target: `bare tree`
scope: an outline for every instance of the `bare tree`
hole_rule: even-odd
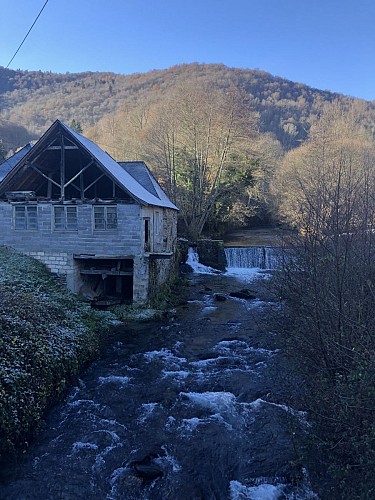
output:
[[[308,376],[306,380],[309,387],[307,403],[315,414],[333,449],[339,462],[344,455],[346,463],[362,464],[360,472],[364,478],[372,458],[371,446],[373,419],[372,409],[375,404],[373,388],[375,381],[375,323],[373,315],[375,304],[375,168],[375,145],[372,137],[361,124],[360,116],[356,108],[343,109],[342,105],[332,103],[312,127],[309,139],[305,145],[287,155],[274,184],[279,197],[281,216],[302,231],[294,243],[294,258],[284,270],[282,277],[282,287],[291,307],[293,327],[290,331],[291,348]],[[359,446],[359,441],[367,445]],[[341,439],[344,432],[346,440]]]
[[[248,107],[244,95],[233,87],[226,91],[216,90],[208,84],[191,84],[180,87],[170,96],[167,103],[163,105],[148,135],[150,147],[149,154],[158,166],[158,172],[164,180],[167,191],[181,209],[181,213],[190,236],[195,239],[200,235],[205,225],[214,212],[215,204],[223,192],[223,180],[227,169],[233,160],[232,154],[246,142],[255,137],[257,116]]]

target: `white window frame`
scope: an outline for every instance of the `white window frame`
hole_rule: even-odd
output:
[[[55,231],[78,231],[78,213],[76,205],[55,205],[53,212],[53,226]],[[58,212],[62,215],[57,219]]]
[[[38,230],[38,207],[35,205],[14,205],[14,229],[18,231],[27,230]],[[23,221],[23,224],[18,224]]]
[[[108,205],[110,206],[102,205],[93,205],[93,225],[94,231],[102,231],[117,230],[118,226],[118,220],[117,205]],[[102,214],[98,215],[99,210]]]

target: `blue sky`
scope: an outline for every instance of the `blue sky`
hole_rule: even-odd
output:
[[[231,67],[260,69],[285,78],[312,86],[370,100],[375,100],[375,0],[127,0],[50,0],[10,68],[59,72],[106,71],[124,74],[167,68],[176,64],[193,62],[208,63],[223,63]],[[46,0],[0,0],[0,66],[6,66]]]

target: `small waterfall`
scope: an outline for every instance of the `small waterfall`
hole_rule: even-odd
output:
[[[224,247],[227,263],[227,268],[252,268],[272,270],[278,267],[280,260],[280,249],[273,247]]]
[[[202,265],[204,264],[199,263],[199,256],[195,247],[189,247],[188,250],[188,257],[186,261],[186,265],[187,264],[192,268],[195,273],[208,274],[216,274],[221,272],[217,270],[208,266]]]

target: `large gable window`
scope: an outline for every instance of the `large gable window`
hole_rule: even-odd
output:
[[[117,228],[117,206],[94,206],[94,230],[108,230]]]
[[[77,230],[78,225],[77,222],[77,206],[54,206],[54,226],[55,230]]]
[[[14,226],[16,230],[37,230],[38,228],[37,210],[37,206],[14,206],[14,222],[15,222]]]

